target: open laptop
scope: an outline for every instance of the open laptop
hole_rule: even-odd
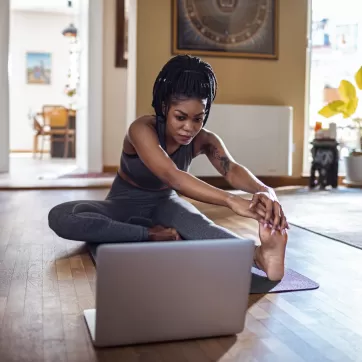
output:
[[[251,272],[254,249],[254,241],[246,239],[214,239],[205,240],[112,244],[105,244],[98,247],[96,259],[97,266],[96,309],[89,309],[84,311],[85,318],[94,346],[104,347],[128,345],[230,335],[242,332],[244,326],[251,280]]]

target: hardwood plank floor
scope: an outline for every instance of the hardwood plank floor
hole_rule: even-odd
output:
[[[0,192],[0,362],[25,361],[111,361],[144,362],[263,361],[362,361],[362,311],[360,307],[362,294],[362,251],[295,227],[291,228],[287,253],[287,266],[319,282],[321,286],[318,290],[289,293],[250,296],[245,330],[237,336],[97,350],[92,346],[82,314],[84,309],[94,307],[96,271],[82,243],[59,239],[47,226],[47,215],[50,208],[57,203],[78,199],[103,199],[108,190],[81,190],[69,191],[42,191]],[[238,217],[226,209],[198,203],[194,204],[216,222],[242,235],[247,235],[257,241],[256,223]]]

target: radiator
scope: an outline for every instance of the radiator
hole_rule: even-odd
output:
[[[293,116],[293,107],[281,106],[213,104],[211,112],[205,128],[219,135],[225,144],[230,153],[237,162],[245,166],[253,173],[258,176],[292,176],[292,164],[293,142],[292,138]],[[196,176],[221,176],[214,167],[213,167],[205,155],[201,155],[193,160],[189,171]]]

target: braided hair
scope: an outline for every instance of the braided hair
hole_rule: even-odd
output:
[[[166,149],[165,136],[166,120],[170,104],[175,101],[193,98],[200,99],[206,99],[207,101],[203,126],[205,125],[209,115],[211,105],[216,96],[217,86],[217,81],[215,75],[211,66],[197,57],[186,55],[179,55],[170,59],[162,68],[155,81],[153,89],[153,98],[152,105],[156,114],[156,126],[162,148]]]

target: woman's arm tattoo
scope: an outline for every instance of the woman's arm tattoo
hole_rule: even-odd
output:
[[[207,156],[211,156],[212,157],[220,162],[222,176],[226,176],[229,171],[230,167],[230,161],[228,157],[226,156],[221,156],[217,148],[217,147],[214,146],[210,144],[209,144],[204,147],[204,151]]]

